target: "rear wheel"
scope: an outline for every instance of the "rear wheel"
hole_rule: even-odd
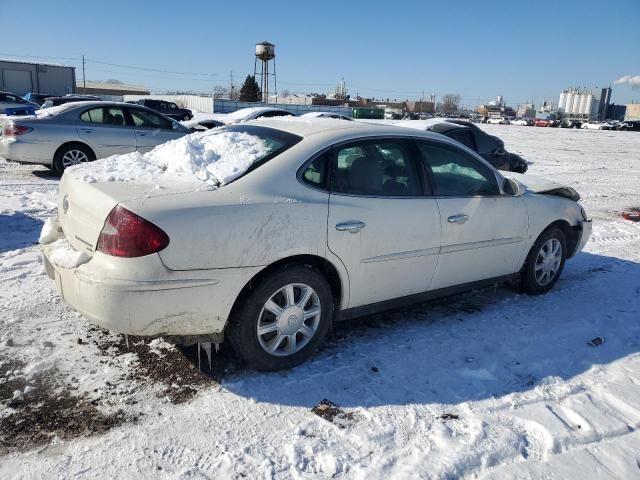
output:
[[[95,160],[95,157],[92,151],[86,146],[79,144],[70,144],[64,146],[57,151],[53,163],[53,167],[61,176],[65,169],[74,165]]]
[[[270,274],[248,292],[230,318],[228,337],[236,353],[252,367],[264,371],[272,371],[294,367],[304,361],[315,351],[327,334],[333,317],[333,298],[329,284],[319,272],[309,266],[285,266]]]
[[[189,116],[191,115],[185,114],[182,119],[183,121],[187,121],[191,119],[193,117]]]
[[[566,258],[566,237],[560,228],[552,227],[541,234],[528,255],[521,273],[521,286],[525,293],[532,295],[545,293],[551,289],[559,278],[562,272]]]

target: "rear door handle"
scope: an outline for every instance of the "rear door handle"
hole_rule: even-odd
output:
[[[140,136],[146,136],[146,132],[142,131],[136,131],[136,134]]]
[[[351,233],[358,233],[361,229],[365,228],[366,224],[361,221],[347,221],[349,222],[344,222],[336,224],[335,228],[339,231],[347,231]]]
[[[92,133],[93,131],[93,129],[91,128],[81,128],[81,132],[82,131],[85,133]]]
[[[469,216],[465,214],[456,214],[458,215],[453,215],[448,217],[448,221],[449,223],[453,223],[464,224],[469,218]]]

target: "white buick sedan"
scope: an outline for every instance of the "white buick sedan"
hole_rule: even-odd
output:
[[[161,146],[150,152],[117,156],[70,168],[61,179],[57,219],[46,224],[41,236],[46,270],[65,300],[98,325],[120,333],[219,342],[225,337],[248,364],[263,371],[289,368],[303,361],[318,347],[334,321],[419,302],[518,277],[523,291],[535,295],[548,291],[560,277],[565,261],[585,246],[592,227],[574,189],[537,178],[510,173],[508,179],[466,147],[446,137],[419,130],[326,119],[291,119],[255,121],[194,134]]]

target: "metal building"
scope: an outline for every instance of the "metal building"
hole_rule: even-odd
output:
[[[22,96],[29,92],[50,94],[53,95],[63,95],[71,93],[75,93],[75,67],[69,66],[8,60],[0,59],[0,91],[4,91],[13,93]]]
[[[593,120],[604,120],[607,116],[608,109],[611,95],[611,88],[602,88],[599,94],[596,86],[596,93],[594,94],[592,89],[580,88],[569,88],[560,93],[558,104],[558,111],[561,116],[566,119]]]

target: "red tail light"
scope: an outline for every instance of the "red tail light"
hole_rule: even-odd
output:
[[[121,206],[116,206],[108,216],[98,239],[97,250],[108,255],[120,257],[140,257],[161,251],[169,245],[169,238],[165,232],[155,225]]]
[[[28,127],[21,126],[15,125],[7,125],[4,129],[3,135],[6,136],[17,136],[22,135],[29,132],[33,130],[32,128]]]

